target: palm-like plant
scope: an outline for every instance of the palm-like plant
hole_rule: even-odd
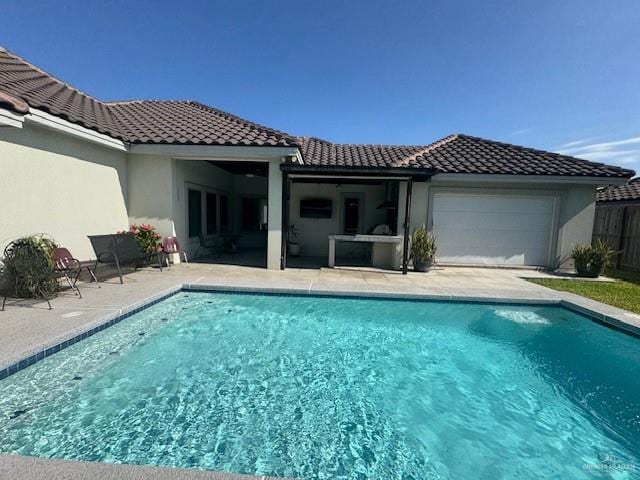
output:
[[[615,253],[609,246],[599,239],[590,245],[576,245],[572,251],[571,257],[574,261],[575,268],[579,276],[595,278],[599,276],[603,269],[609,266],[611,260]]]

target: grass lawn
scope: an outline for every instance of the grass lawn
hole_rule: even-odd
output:
[[[530,281],[537,284],[557,290],[571,292],[586,297],[620,308],[636,313],[640,313],[640,274],[624,272],[608,272],[607,276],[616,278],[616,282],[600,282],[560,279],[527,279]]]

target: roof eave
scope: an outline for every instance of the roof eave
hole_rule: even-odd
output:
[[[426,179],[435,174],[434,170],[419,168],[391,167],[367,167],[347,166],[313,165],[300,165],[287,163],[280,166],[281,170],[288,174],[325,176],[346,177],[368,176],[391,177],[410,177],[418,179]]]

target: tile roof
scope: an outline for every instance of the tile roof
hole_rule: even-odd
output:
[[[194,101],[165,101],[143,100],[116,102],[102,102],[53,77],[32,64],[0,47],[0,106],[24,113],[26,106],[39,109],[72,122],[130,143],[218,145],[264,146],[299,146],[306,166],[324,167],[425,169],[438,173],[502,174],[583,176],[631,178],[633,171],[553,153],[492,141],[465,135],[451,135],[429,145],[366,145],[336,144],[315,138],[296,138],[284,133],[252,122]]]
[[[53,115],[61,117],[71,122],[108,135],[116,138],[123,139],[122,135],[118,132],[113,116],[106,105],[92,97],[64,83],[19,57],[0,47],[0,90],[25,101],[29,106],[43,110]]]
[[[631,170],[589,161],[555,153],[459,134],[443,138],[431,145],[413,158],[406,160],[409,165],[427,166],[443,173],[500,174],[572,176],[620,177],[626,178],[631,177],[636,173]]]
[[[333,167],[357,167],[380,168],[400,166],[401,161],[422,150],[427,147],[421,146],[377,145],[351,144],[336,144],[316,138],[300,137],[298,139],[305,165]]]
[[[635,178],[625,185],[612,187],[605,187],[597,191],[597,201],[600,202],[634,201],[640,201],[640,178]]]
[[[633,171],[549,152],[522,147],[456,133],[426,146],[361,145],[335,144],[315,138],[300,138],[299,140],[305,164],[320,166],[378,167],[427,169],[439,173],[501,174],[571,176],[615,177],[629,178],[635,175]]]
[[[106,103],[119,126],[119,130],[131,143],[231,145],[258,146],[297,146],[295,139],[279,131],[248,121],[236,116],[194,101],[169,101],[139,100],[137,101],[113,102]]]
[[[131,143],[163,143],[262,146],[298,146],[293,138],[283,133],[193,101],[152,101],[102,102],[66,84],[5,49],[0,48],[0,92],[24,101],[31,107],[39,109],[85,127]],[[2,104],[10,106],[12,102],[6,101]]]

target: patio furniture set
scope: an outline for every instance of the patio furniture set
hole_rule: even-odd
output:
[[[77,283],[79,278],[83,271],[87,272],[93,282],[100,288],[100,283],[96,275],[96,270],[99,264],[109,265],[116,269],[121,284],[123,284],[122,267],[127,266],[139,267],[151,265],[157,260],[157,267],[162,271],[163,262],[168,268],[170,266],[169,255],[176,254],[181,256],[185,263],[188,263],[187,254],[181,247],[176,237],[166,237],[156,251],[151,253],[142,251],[136,242],[135,235],[130,232],[123,233],[88,236],[96,256],[96,260],[81,261],[75,258],[67,248],[57,246],[52,252],[52,258],[54,266],[51,275],[64,279],[71,289],[82,299],[82,295]],[[4,295],[0,311],[4,309],[8,295]],[[48,296],[42,295],[43,299],[47,301],[48,307],[52,309]]]

